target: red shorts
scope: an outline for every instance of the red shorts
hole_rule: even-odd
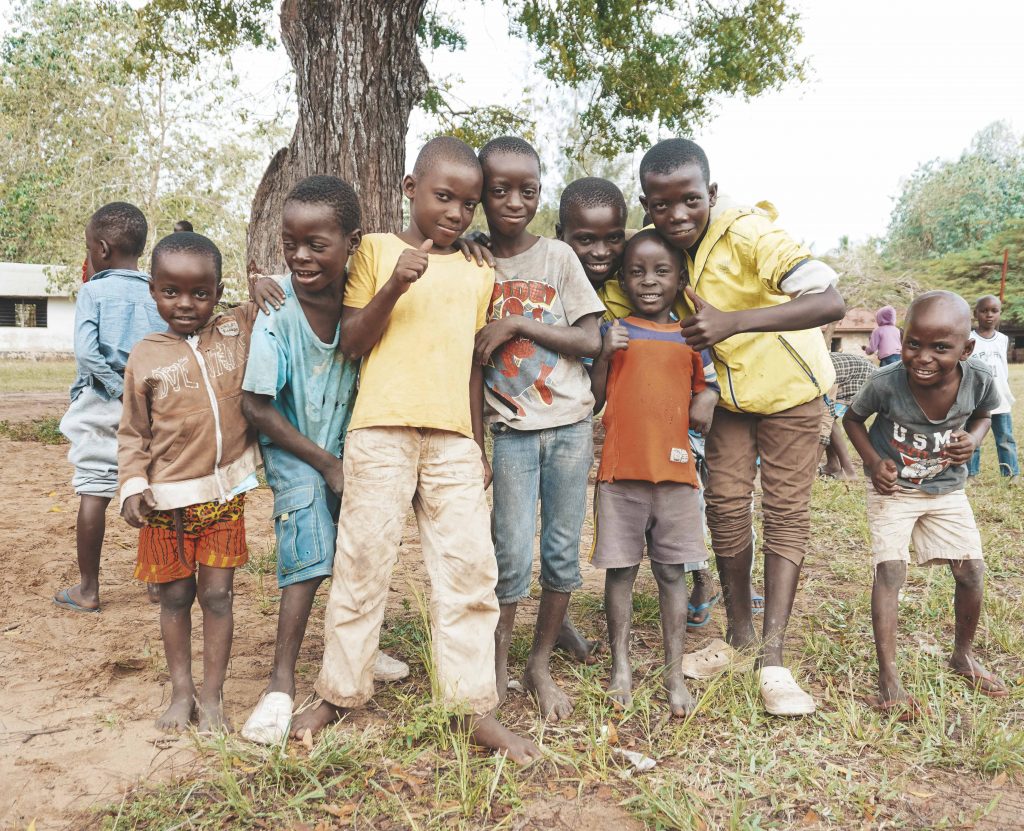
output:
[[[141,528],[135,578],[150,583],[166,583],[192,576],[198,565],[220,568],[237,568],[248,561],[244,519],[244,493],[224,503],[214,502],[200,503],[182,508],[184,536],[184,563],[179,555],[177,534],[175,530],[173,511],[154,511],[147,518],[147,526]]]

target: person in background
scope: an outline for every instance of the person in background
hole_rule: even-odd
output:
[[[887,305],[879,309],[876,313],[876,321],[877,325],[870,335],[868,344],[861,348],[869,355],[877,355],[881,367],[900,361],[901,343],[900,330],[895,326],[896,314],[895,308]]]

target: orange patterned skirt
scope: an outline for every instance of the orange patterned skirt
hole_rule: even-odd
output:
[[[181,509],[182,544],[181,551],[173,511],[153,511],[147,518],[147,526],[141,528],[135,578],[150,583],[165,583],[192,576],[198,565],[219,568],[237,568],[248,561],[244,519],[245,494],[241,494],[224,503],[214,502],[198,503]]]

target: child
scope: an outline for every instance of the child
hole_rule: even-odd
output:
[[[1016,445],[1013,433],[1011,408],[1015,400],[1009,387],[1007,358],[1009,345],[1008,337],[997,330],[1001,315],[1001,302],[996,296],[988,295],[978,300],[974,309],[978,327],[970,334],[975,344],[973,354],[988,364],[995,376],[996,389],[1000,396],[1000,402],[991,412],[991,427],[996,446],[1000,472],[1003,477],[1009,477],[1012,485],[1020,482]],[[972,477],[979,474],[981,450],[979,445],[968,464],[968,475]]]
[[[350,360],[365,356],[357,399],[345,444],[343,493],[336,558],[326,614],[324,663],[315,687],[323,702],[293,719],[292,736],[318,731],[339,717],[339,708],[363,706],[373,695],[373,668],[386,597],[408,507],[413,503],[432,586],[432,647],[439,692],[445,706],[456,712],[476,743],[508,753],[513,760],[526,762],[540,754],[534,744],[501,726],[492,713],[498,702],[494,673],[493,636],[499,613],[494,590],[497,572],[488,526],[484,487],[491,477],[483,448],[483,370],[473,362],[473,337],[484,326],[493,283],[492,270],[469,263],[454,244],[470,223],[481,195],[482,173],[473,150],[454,137],[438,137],[425,144],[402,188],[410,203],[410,222],[401,234],[367,234],[355,254],[345,292],[341,349]]]
[[[608,322],[633,314],[633,308],[618,278],[627,236],[627,208],[623,194],[617,186],[608,180],[595,177],[586,177],[570,183],[561,194],[556,235],[574,250],[606,310],[603,319]],[[711,610],[721,597],[712,594],[706,564],[687,564],[687,568],[693,575],[694,587],[689,599],[687,623],[692,630],[699,630],[711,622]],[[702,397],[695,402],[691,415],[691,428],[705,434],[711,426],[716,398]],[[680,321],[688,312],[681,290],[672,305],[672,315]],[[709,360],[703,368],[706,383],[715,390],[719,391],[713,365]],[[574,628],[562,630],[561,642],[573,642]],[[703,449],[703,439],[694,433],[691,437],[691,449],[697,444]]]
[[[835,288],[836,274],[775,226],[766,209],[737,207],[720,200],[703,149],[686,139],[669,139],[654,146],[644,156],[640,167],[641,201],[662,238],[684,254],[689,283],[684,290],[693,314],[682,321],[682,334],[695,351],[713,347],[715,367],[724,389],[705,448],[708,468],[707,515],[727,609],[727,638],[734,648],[753,648],[757,643],[753,628],[749,576],[753,554],[751,500],[758,459],[763,487],[765,603],[759,674],[761,694],[769,714],[798,715],[813,712],[815,703],[782,665],[782,647],[810,531],[809,502],[817,465],[822,398],[835,381],[819,326],[843,316],[845,305]]]
[[[896,314],[894,307],[886,305],[876,311],[876,321],[877,325],[870,335],[868,344],[861,347],[867,355],[877,354],[879,361],[879,366],[883,367],[900,361],[901,343],[900,330],[895,326]]]
[[[826,399],[820,438],[823,449],[827,456],[827,463],[819,471],[824,477],[845,480],[856,480],[857,474],[840,433],[839,423],[855,396],[876,370],[876,366],[869,360],[859,355],[831,351],[829,355],[835,371],[836,382]]]
[[[96,612],[100,611],[99,574],[107,506],[117,491],[117,429],[121,416],[125,366],[132,347],[146,334],[165,328],[151,296],[148,275],[138,270],[138,260],[145,247],[148,228],[145,217],[136,206],[118,201],[101,207],[91,216],[85,231],[87,253],[86,268],[87,281],[78,292],[75,321],[75,348],[77,375],[70,391],[71,404],[59,427],[71,444],[68,457],[75,468],[73,487],[81,499],[77,519],[77,555],[81,583],[58,592],[52,599],[57,606],[77,612]]]
[[[603,419],[607,430],[595,498],[596,533],[593,565],[606,570],[605,601],[613,665],[608,694],[624,707],[631,703],[632,682],[629,650],[633,587],[645,545],[658,586],[665,653],[664,681],[672,715],[682,717],[691,713],[696,703],[687,688],[680,665],[685,645],[687,605],[685,566],[707,560],[698,497],[699,482],[689,442],[689,411],[699,398],[718,398],[704,383],[702,357],[687,345],[670,313],[684,274],[682,256],[652,231],[641,231],[626,244],[619,281],[635,312],[623,320],[604,325],[603,348],[591,371],[596,410],[608,403]]]
[[[902,689],[895,665],[898,598],[910,559],[908,543],[913,542],[918,565],[949,563],[955,582],[955,636],[951,668],[984,695],[1001,698],[1009,694],[1004,684],[984,668],[971,652],[981,610],[984,572],[980,537],[965,490],[966,464],[989,428],[989,410],[1000,402],[993,374],[982,361],[969,359],[975,344],[970,338],[970,311],[964,299],[948,291],[932,291],[916,297],[907,313],[901,363],[882,368],[866,383],[843,420],[847,434],[860,456],[873,486],[866,498],[873,562],[872,618],[879,669],[879,697],[872,702],[881,712],[898,714],[900,720],[911,720],[920,713],[920,705]],[[869,433],[864,423],[872,414],[876,415]]]
[[[540,160],[534,148],[523,139],[505,136],[490,141],[478,153],[484,176],[483,203],[497,268],[488,324],[476,334],[475,360],[484,366],[487,417],[493,437],[494,488],[491,531],[498,565],[497,595],[501,613],[495,635],[496,678],[499,700],[506,694],[508,654],[518,602],[529,597],[538,500],[541,514],[540,560],[542,594],[523,685],[537,700],[542,717],[555,723],[571,714],[572,701],[550,676],[550,655],[565,618],[571,593],[582,585],[579,564],[579,541],[585,515],[588,478],[593,462],[592,396],[589,379],[580,358],[596,356],[600,350],[599,319],[604,310],[573,251],[566,244],[531,234],[526,230],[536,213],[540,196]]]
[[[258,430],[267,481],[275,495],[274,516],[277,545],[277,577],[281,597],[275,655],[268,689],[242,730],[243,738],[272,745],[287,736],[295,692],[295,666],[316,592],[323,579],[332,573],[337,520],[344,480],[341,457],[356,388],[359,363],[347,360],[339,353],[340,323],[346,264],[361,240],[359,201],[350,185],[337,177],[311,176],[297,183],[284,202],[282,225],[283,250],[290,273],[282,283],[285,301],[267,316],[260,316],[255,324],[243,386],[242,412]]]
[[[121,513],[133,527],[141,528],[135,577],[160,586],[160,626],[172,687],[170,706],[155,724],[162,730],[184,730],[198,705],[200,731],[231,729],[223,710],[222,692],[232,641],[233,570],[248,560],[244,522],[244,492],[257,486],[255,472],[259,459],[255,434],[241,414],[241,390],[255,310],[253,303],[216,316],[213,311],[222,294],[220,251],[206,236],[185,232],[168,235],[153,248],[151,293],[169,330],[147,336],[133,349],[126,368],[124,411],[118,433]],[[203,688],[198,698],[191,671],[191,608],[197,593],[203,613]]]

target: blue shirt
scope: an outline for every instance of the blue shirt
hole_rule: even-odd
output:
[[[73,402],[85,388],[90,386],[105,400],[122,397],[125,366],[132,347],[149,333],[167,330],[167,324],[160,316],[149,291],[150,279],[146,273],[124,269],[108,269],[95,274],[79,291],[76,304],[74,335],[77,376],[70,390],[70,397]]]
[[[345,359],[339,348],[340,324],[331,343],[323,343],[310,326],[300,303],[295,297],[290,275],[281,284],[287,300],[281,308],[266,315],[260,314],[253,328],[247,367],[242,388],[253,393],[272,397],[274,406],[299,432],[336,457],[341,456],[355,398],[359,363]],[[271,444],[270,439],[260,434],[260,444]]]

